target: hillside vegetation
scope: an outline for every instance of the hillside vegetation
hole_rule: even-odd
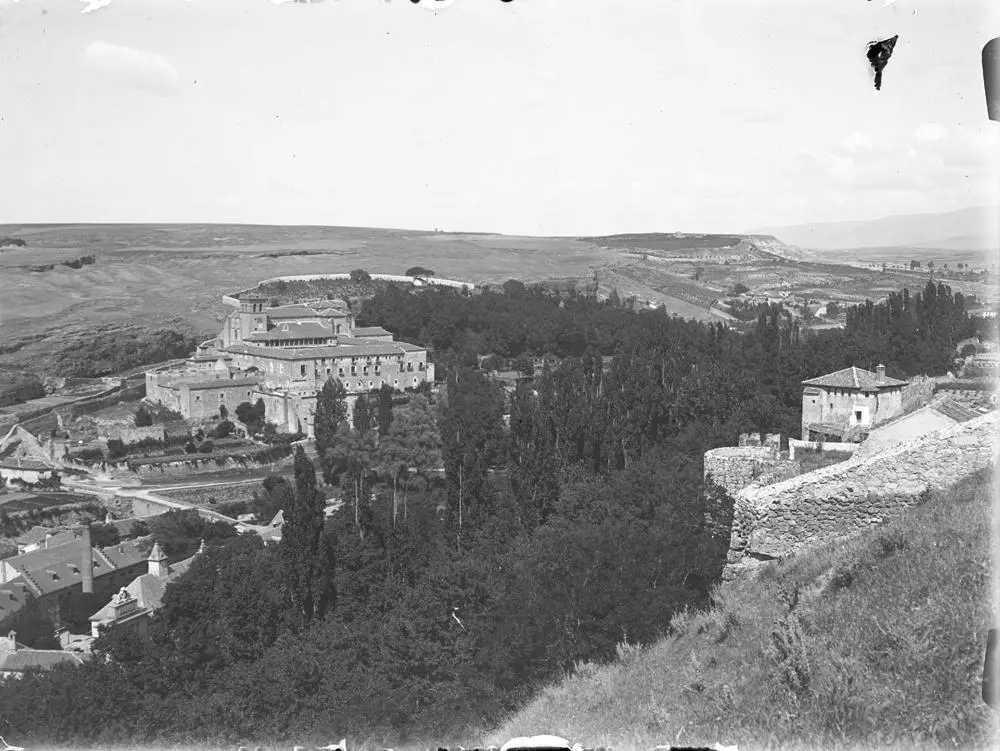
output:
[[[617,660],[608,665],[578,664],[570,677],[546,690],[489,737],[496,744],[514,736],[549,731],[590,746],[647,749],[659,744],[738,744],[740,748],[944,748],[997,747],[996,714],[981,701],[981,684],[987,629],[995,624],[990,602],[991,473],[983,473],[911,510],[898,520],[849,541],[806,552],[765,570],[757,581],[733,582],[714,591],[710,609],[674,615],[667,636],[647,649],[621,643]]]

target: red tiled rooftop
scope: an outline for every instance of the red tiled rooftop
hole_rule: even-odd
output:
[[[878,383],[878,374],[852,366],[823,376],[803,381],[803,385],[830,388],[853,389],[874,389],[905,386],[906,382],[897,379],[886,377],[883,383]]]

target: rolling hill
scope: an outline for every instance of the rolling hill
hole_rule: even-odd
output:
[[[755,229],[752,234],[770,234],[791,245],[817,250],[847,251],[862,248],[891,248],[900,247],[983,252],[996,251],[998,244],[1000,213],[997,207],[973,207],[950,212],[888,216],[876,220],[824,223]]]

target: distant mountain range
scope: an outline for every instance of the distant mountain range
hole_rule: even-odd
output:
[[[750,234],[772,235],[783,243],[811,250],[850,250],[866,248],[921,248],[962,251],[996,251],[1000,242],[1000,207],[990,206],[969,208],[943,213],[888,216],[877,220],[826,223],[754,229]]]

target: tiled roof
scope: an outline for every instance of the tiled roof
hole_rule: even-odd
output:
[[[151,573],[146,573],[137,577],[124,588],[137,601],[139,608],[147,608],[155,612],[162,604],[162,600],[167,585],[187,571],[195,556],[193,556],[169,567],[169,571],[167,577],[160,577]],[[91,621],[104,622],[114,620],[114,604],[110,601],[90,618]]]
[[[20,647],[16,650],[0,655],[0,672],[22,672],[34,667],[48,669],[59,664],[66,663],[83,664],[82,658],[72,653],[60,650],[39,650]]]
[[[831,388],[856,389],[877,389],[881,388],[905,386],[907,382],[887,377],[882,384],[878,383],[878,374],[852,366],[826,375],[803,381],[803,385]]]
[[[19,576],[3,584],[0,584],[0,622],[4,621],[9,617],[20,611],[31,597],[35,595],[35,591],[23,576]]]
[[[959,423],[967,421],[979,416],[981,413],[968,406],[961,403],[951,398],[946,398],[939,403],[930,405],[935,411]]]
[[[104,548],[100,551],[116,569],[127,567],[147,560],[152,544],[152,537],[147,536],[124,542],[117,545]]]
[[[239,379],[219,379],[187,384],[189,390],[205,390],[221,388],[231,388],[245,386],[254,386],[260,383],[261,378],[241,378]]]
[[[338,318],[347,317],[346,313],[333,306],[320,310],[303,305],[287,305],[274,308],[267,308],[265,312],[269,319],[298,318],[315,318],[319,317],[328,318]]]
[[[16,538],[15,542],[20,545],[28,545],[40,542],[44,540],[50,535],[54,535],[61,532],[61,530],[36,525],[20,536]]]
[[[312,321],[297,323],[282,323],[266,332],[260,332],[249,335],[244,339],[248,341],[284,341],[298,339],[308,339],[331,338],[335,336],[332,326],[325,326],[318,322]]]
[[[274,348],[250,345],[233,345],[228,350],[233,352],[273,359],[290,360],[310,360],[318,358],[331,358],[365,356],[386,356],[425,351],[425,348],[403,342],[377,342],[341,337],[337,345],[307,347]]]
[[[30,585],[37,595],[58,591],[82,581],[81,565],[84,552],[83,538],[77,538],[70,542],[56,546],[43,548],[6,559],[5,563],[9,564]],[[151,538],[145,537],[101,550],[92,549],[93,573],[95,578],[126,567],[145,561]]]
[[[81,562],[83,550],[83,541],[81,537],[75,537],[72,541],[59,545],[40,549],[8,558],[5,562],[19,571],[32,571],[43,570],[70,560],[76,563]],[[95,550],[94,561],[101,559],[99,553]],[[107,567],[110,563],[105,559],[100,562]]]
[[[391,332],[388,331],[381,327],[375,326],[373,327],[355,327],[353,331],[354,338],[362,339],[367,337],[384,336],[391,336]]]

